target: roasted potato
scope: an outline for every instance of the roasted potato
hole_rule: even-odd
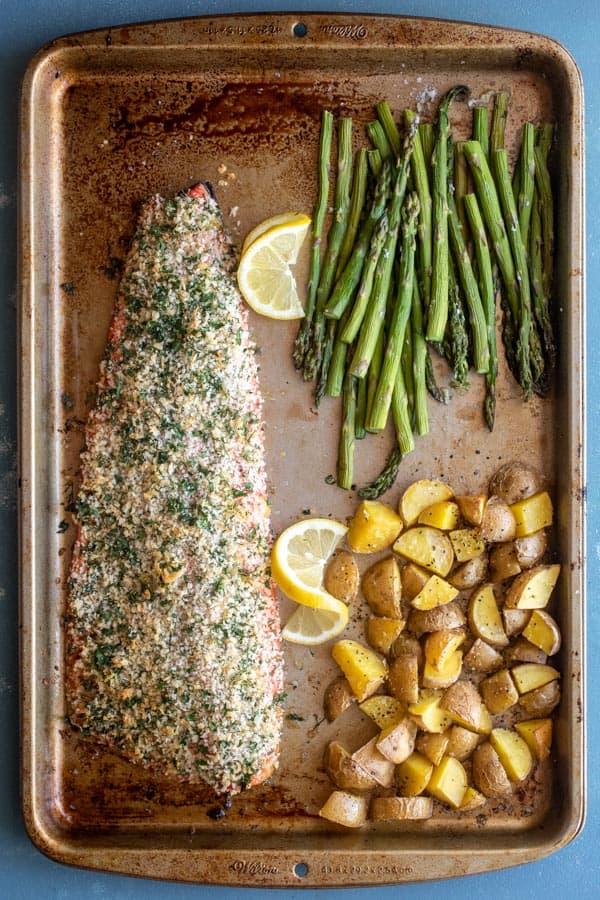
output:
[[[547,656],[544,651],[534,645],[522,636],[520,636],[507,647],[504,653],[504,657],[507,664],[512,665],[519,663],[530,663],[545,664],[547,660]]]
[[[449,535],[454,554],[458,562],[465,562],[479,556],[484,553],[486,549],[485,544],[481,538],[478,529],[472,528],[464,528],[451,531]]]
[[[444,668],[448,660],[454,653],[464,642],[466,636],[464,630],[448,630],[444,629],[429,633],[425,641],[424,646],[425,660],[434,668],[440,670]]]
[[[416,656],[419,668],[421,667],[423,658],[423,652],[421,644],[417,638],[413,635],[403,632],[397,637],[392,646],[390,654],[391,658],[394,659],[400,656]]]
[[[537,564],[542,559],[547,548],[547,532],[543,529],[525,537],[517,537],[514,542],[518,562],[523,570],[531,568]]]
[[[442,733],[448,729],[452,723],[452,721],[448,713],[440,707],[440,703],[442,696],[442,692],[423,688],[420,692],[418,702],[408,705],[408,713],[423,731],[431,733]]]
[[[490,548],[489,557],[490,578],[493,583],[501,582],[520,574],[522,570],[518,557],[515,541],[510,541]]]
[[[514,682],[508,669],[503,669],[482,680],[479,686],[480,691],[484,701],[489,711],[493,715],[497,715],[502,713],[518,702],[519,694],[515,686]]]
[[[358,567],[352,554],[345,550],[341,550],[335,554],[325,569],[324,578],[324,586],[326,591],[336,598],[347,604],[351,603],[356,597],[358,592],[360,579]]]
[[[481,584],[486,578],[488,571],[488,557],[485,553],[476,557],[461,564],[454,568],[448,578],[451,585],[460,591],[470,590]]]
[[[560,673],[553,667],[547,664],[523,663],[512,668],[511,673],[519,694],[524,694],[542,687],[552,681],[560,678]]]
[[[538,609],[534,609],[529,620],[523,632],[523,637],[540,649],[547,655],[551,656],[555,654],[559,651],[561,644],[561,633],[555,620],[546,611]]]
[[[479,734],[487,734],[491,731],[492,725],[490,715],[477,688],[469,681],[458,681],[445,690],[440,703],[441,708],[446,712],[453,722]]]
[[[515,503],[510,506],[515,518],[517,538],[522,538],[533,534],[552,524],[553,520],[553,508],[551,499],[548,493],[544,491],[528,498]]]
[[[434,765],[438,765],[445,754],[449,740],[449,729],[445,732],[419,732],[415,744],[415,749],[433,763]]]
[[[356,761],[381,787],[388,788],[393,784],[395,767],[393,762],[389,760],[380,753],[376,745],[379,736],[376,736],[352,754],[352,759]]]
[[[367,641],[372,648],[378,652],[387,655],[393,643],[405,627],[405,620],[400,618],[390,618],[379,616],[375,616],[368,619],[366,627],[366,633]]]
[[[387,665],[384,659],[369,648],[353,640],[343,639],[334,644],[331,651],[333,657],[344,673],[356,698],[361,701],[374,694],[383,683],[387,675]]]
[[[550,715],[560,701],[561,695],[560,687],[558,681],[554,680],[542,686],[520,696],[519,700],[519,704],[527,713],[531,717],[546,717]]]
[[[402,598],[406,601],[410,603],[415,596],[419,593],[431,576],[430,572],[413,563],[408,563],[400,569],[402,589]]]
[[[364,791],[373,789],[377,786],[377,782],[345,749],[339,742],[329,742],[325,752],[324,764],[326,772],[335,785],[343,790]]]
[[[483,673],[495,671],[503,665],[503,657],[496,649],[480,639],[478,637],[465,655],[463,661],[466,668]]]
[[[330,722],[334,720],[353,703],[356,702],[356,698],[345,676],[339,676],[331,682],[325,690],[324,701],[324,709],[326,717]]]
[[[498,755],[499,759],[509,778],[513,782],[522,781],[530,772],[533,765],[533,758],[527,742],[514,730],[503,728],[493,728],[489,740]]]
[[[438,668],[431,664],[426,660],[423,668],[422,681],[423,687],[428,688],[439,689],[446,688],[458,680],[462,671],[462,652],[459,650],[454,650],[446,659],[443,667]]]
[[[553,723],[551,718],[539,718],[538,719],[526,720],[520,722],[515,725],[515,729],[526,742],[533,755],[539,762],[549,757],[551,749],[553,728]]]
[[[505,606],[502,610],[502,616],[504,629],[508,637],[510,638],[521,633],[528,621],[531,614],[531,610],[521,609],[507,609]]]
[[[480,494],[478,495],[469,495],[457,496],[455,499],[458,505],[461,514],[466,523],[476,526],[480,525],[483,517],[483,513],[487,500],[485,495]]]
[[[426,788],[433,771],[433,764],[427,757],[416,751],[415,751],[402,763],[397,766],[395,773],[395,783],[401,796],[406,797],[418,796],[423,793]]]
[[[318,813],[321,817],[338,824],[351,828],[361,827],[367,819],[368,805],[368,798],[345,791],[337,790],[332,793]]]
[[[479,527],[479,536],[485,543],[499,543],[513,540],[517,532],[515,514],[505,500],[497,496],[491,496],[485,506],[481,523]]]
[[[459,725],[452,725],[447,733],[448,737],[448,742],[446,750],[446,754],[455,758],[462,762],[469,758],[478,744],[480,739],[479,735]]]
[[[505,600],[505,608],[532,609],[543,608],[547,605],[560,573],[560,564],[542,565],[530,569],[517,576],[511,584],[506,593]]]
[[[462,811],[469,811],[480,808],[482,806],[486,803],[486,797],[481,793],[468,784],[464,794],[460,809]]]
[[[413,598],[412,603],[413,608],[421,610],[429,610],[441,605],[445,605],[455,599],[459,591],[442,578],[433,573],[419,593]]]
[[[375,563],[364,574],[362,580],[362,591],[369,606],[375,615],[398,619],[402,614],[401,604],[402,588],[398,563],[394,557],[390,556]]]
[[[390,821],[417,820],[430,818],[433,813],[433,803],[430,797],[405,797],[394,796],[390,797],[374,797],[371,801],[369,818],[374,821]]]
[[[540,474],[528,465],[518,462],[511,462],[504,465],[495,473],[490,482],[489,488],[490,494],[497,495],[510,505],[534,495],[541,489],[542,484]]]
[[[376,748],[382,755],[396,765],[405,761],[414,751],[417,730],[417,726],[411,717],[407,716],[401,721],[382,730],[376,741]]]
[[[389,695],[383,695],[377,694],[360,703],[360,710],[370,717],[381,730],[386,728],[391,725],[396,724],[404,718],[407,712],[407,704]]]
[[[439,529],[443,531],[448,531],[457,528],[460,521],[460,511],[457,503],[450,500],[444,500],[433,504],[422,511],[418,516],[417,523],[423,525],[428,525]]]
[[[505,647],[508,643],[508,639],[505,633],[500,612],[498,608],[492,584],[485,584],[474,592],[469,602],[468,613],[469,624],[476,637],[495,647]]]
[[[399,502],[399,513],[403,520],[406,527],[410,527],[416,523],[421,512],[435,503],[451,499],[454,494],[453,490],[441,481],[429,479],[422,479],[412,483],[404,492]]]
[[[350,523],[346,538],[351,549],[358,553],[371,553],[380,551],[390,546],[394,541],[402,529],[402,519],[396,514],[392,508],[379,501],[363,500],[359,505]]]
[[[489,741],[485,741],[474,750],[472,758],[472,771],[474,784],[486,797],[495,798],[501,798],[512,793],[512,785],[496,751]]]
[[[417,701],[419,694],[419,675],[418,658],[413,655],[400,655],[390,662],[388,674],[388,684],[390,692],[396,699],[410,704]]]
[[[467,785],[467,777],[466,772],[460,761],[453,757],[445,756],[438,766],[434,767],[427,789],[430,794],[455,809],[460,808]]]
[[[463,627],[466,623],[466,618],[458,602],[451,601],[450,603],[439,606],[429,610],[419,610],[413,609],[410,613],[407,622],[407,628],[412,632],[417,635],[439,630],[450,630]]]
[[[443,578],[448,574],[454,561],[454,554],[451,543],[446,533],[427,526],[415,526],[402,533],[394,543],[393,548],[394,552],[424,568],[430,572]]]

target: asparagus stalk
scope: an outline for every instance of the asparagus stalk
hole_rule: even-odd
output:
[[[414,424],[414,399],[415,401],[413,370],[412,335],[412,329],[410,317],[409,317],[405,328],[404,339],[401,353],[400,366],[402,370],[407,399],[410,422]]]
[[[535,126],[529,122],[523,126],[523,132],[519,165],[518,170],[518,200],[517,204],[519,225],[523,244],[527,249],[535,181]]]
[[[384,468],[381,472],[371,484],[359,490],[358,494],[361,499],[376,499],[392,487],[396,479],[403,456],[402,452],[397,445],[391,452]]]
[[[517,211],[515,206],[509,174],[506,150],[496,150],[495,154],[496,162],[496,170],[499,198],[507,227],[508,237],[513,255],[520,296],[519,339],[521,354],[526,350],[533,349],[534,363],[536,371],[543,372],[543,360],[539,356],[539,351],[531,342],[531,301],[529,275],[526,250],[522,240]],[[530,397],[532,388],[531,366],[528,379],[521,383],[526,400]]]
[[[358,379],[356,389],[357,394],[355,428],[355,439],[363,439],[366,435],[367,431],[365,426],[366,422],[367,396],[367,379]]]
[[[485,315],[489,353],[489,366],[486,378],[486,395],[484,405],[485,417],[489,430],[493,430],[495,418],[495,386],[498,368],[495,320],[495,292],[491,257],[484,224],[475,194],[467,194],[464,201],[471,232],[473,239],[480,291]]]
[[[397,374],[400,363],[406,326],[410,315],[413,289],[416,223],[419,211],[419,203],[417,195],[413,193],[408,198],[402,213],[402,246],[398,289],[393,311],[379,380],[367,425],[369,431],[382,431],[386,424]]]
[[[342,396],[342,422],[339,445],[337,479],[339,486],[348,490],[352,487],[354,476],[354,459],[357,389],[356,380],[347,374],[344,381]]]
[[[339,319],[350,302],[359,283],[363,267],[369,248],[374,229],[385,210],[389,194],[391,174],[389,163],[382,167],[381,175],[377,182],[369,214],[361,227],[351,255],[333,290],[325,311],[325,315],[330,318]]]
[[[542,240],[541,220],[539,208],[539,197],[536,190],[532,207],[531,222],[529,238],[529,259],[533,305],[535,317],[539,327],[544,351],[546,355],[549,371],[555,367],[556,359],[556,347],[550,314],[548,298],[544,292],[543,281]]]
[[[375,178],[379,178],[383,165],[383,161],[380,152],[376,149],[367,150],[367,161],[369,169]]]
[[[315,408],[319,408],[321,401],[326,393],[328,378],[328,374],[334,349],[336,333],[338,324],[335,320],[325,319],[325,332],[321,343],[322,349],[321,354],[321,358],[315,390]]]
[[[473,110],[473,139],[479,142],[485,156],[489,157],[489,119],[488,108],[483,106],[476,106]]]
[[[357,235],[361,218],[365,204],[368,168],[367,161],[367,151],[364,147],[357,151],[355,162],[347,226],[341,246],[336,271],[336,280],[340,277],[350,257]]]
[[[396,155],[393,151],[385,131],[380,121],[374,120],[366,124],[367,134],[373,145],[380,153],[382,160],[389,160],[393,162]]]
[[[459,141],[454,144],[454,170],[453,174],[454,194],[454,200],[465,239],[467,242],[468,231],[468,227],[466,215],[464,208],[464,197],[469,191],[469,178],[468,167],[463,150],[463,142]]]
[[[414,439],[412,429],[408,399],[402,369],[403,368],[399,367],[392,397],[392,414],[398,446],[402,456],[406,455],[414,449]]]
[[[449,312],[446,356],[453,369],[454,383],[464,387],[468,386],[469,354],[469,339],[465,314],[460,287],[456,274],[453,260],[450,256],[448,263],[449,293]]]
[[[414,395],[414,416],[417,433],[423,435],[428,433],[429,427],[427,399],[426,362],[428,358],[428,350],[424,333],[424,321],[422,305],[417,277],[413,281],[412,302],[411,306],[412,356]]]
[[[386,302],[395,258],[400,222],[401,207],[404,200],[413,145],[413,135],[410,131],[404,140],[402,156],[399,161],[396,178],[388,212],[388,227],[385,242],[376,267],[371,295],[361,328],[350,369],[354,376],[362,378],[366,375],[385,316]]]
[[[418,128],[414,137],[414,145],[411,160],[411,171],[414,187],[419,200],[420,208],[418,230],[418,253],[417,258],[419,270],[418,274],[420,291],[425,309],[428,309],[431,287],[432,253],[432,201],[429,183],[428,167],[422,145],[420,130]],[[404,120],[408,128],[416,128],[416,114],[407,108],[404,112]]]
[[[348,345],[341,340],[341,332],[350,314],[350,306],[345,311],[341,319],[338,324],[327,378],[326,395],[332,397],[337,397],[341,395],[343,386],[348,348]]]
[[[399,131],[393,118],[391,110],[387,101],[383,100],[376,105],[377,116],[386,136],[392,152],[396,159],[399,155],[401,147],[401,140]]]
[[[425,380],[428,393],[438,402],[445,404],[449,403],[449,393],[447,389],[441,389],[437,384],[429,347],[427,345],[427,352],[425,360]]]
[[[504,149],[505,145],[505,133],[510,97],[508,93],[504,91],[500,91],[495,95],[492,117],[489,152],[490,159],[494,167],[495,152],[499,149]]]
[[[318,158],[318,174],[317,197],[313,214],[311,237],[311,248],[309,278],[305,315],[301,322],[294,345],[293,356],[294,365],[298,369],[303,368],[306,354],[310,344],[315,310],[317,292],[320,278],[321,258],[321,245],[324,221],[327,209],[329,190],[329,166],[333,127],[333,114],[325,109],[322,114]]]
[[[418,132],[423,151],[424,158],[429,179],[431,183],[431,174],[432,160],[435,142],[435,136],[433,124],[428,122],[426,123],[421,122],[418,126]]]
[[[324,311],[333,285],[341,246],[346,229],[350,202],[350,187],[352,172],[352,118],[341,118],[338,124],[337,180],[336,182],[333,220],[329,230],[327,246],[323,262],[317,295],[313,329],[312,343],[305,356],[304,369],[305,380],[312,380],[319,371],[323,354],[323,342],[325,334],[325,318]]]
[[[345,343],[350,344],[354,341],[363,321],[372,292],[375,272],[386,241],[389,228],[388,214],[384,213],[378,222],[372,237],[368,253],[363,268],[359,288],[348,320],[341,334],[341,338]]]
[[[447,190],[447,143],[449,132],[448,110],[453,99],[467,96],[469,89],[461,85],[447,92],[440,104],[438,115],[438,125],[433,160],[433,172],[432,211],[433,235],[431,297],[428,313],[427,340],[440,342],[443,338],[448,314],[448,213]]]
[[[448,193],[449,231],[450,242],[459,277],[462,287],[468,311],[473,341],[474,363],[475,368],[478,373],[487,373],[489,366],[489,357],[488,334],[485,314],[477,282],[475,278],[456,204],[451,182]]]
[[[541,147],[537,146],[535,150],[535,182],[539,193],[541,224],[542,244],[543,278],[544,294],[548,299],[551,295],[554,249],[554,219],[553,200],[551,182],[547,162]]]
[[[367,382],[367,405],[365,422],[369,422],[376,390],[380,375],[383,358],[385,340],[384,339],[384,330],[382,329],[379,334],[367,375],[367,378],[362,380]],[[389,295],[387,304],[389,307]],[[392,288],[392,283],[389,287]]]

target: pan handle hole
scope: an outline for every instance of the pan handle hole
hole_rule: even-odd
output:
[[[305,863],[297,863],[294,868],[294,874],[300,878],[304,878],[308,873],[308,865]]]
[[[293,29],[293,33],[295,37],[301,38],[305,37],[308,30],[306,24],[299,22],[294,25]]]

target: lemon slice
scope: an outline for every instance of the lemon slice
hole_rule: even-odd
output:
[[[271,567],[273,576],[281,591],[296,602],[309,607],[334,611],[339,611],[339,606],[346,606],[323,589],[323,577],[326,564],[347,533],[347,526],[335,520],[319,518],[301,520],[290,526],[281,533],[274,544],[271,556]]]
[[[283,225],[292,225],[297,223],[304,224],[311,222],[305,214],[293,212],[285,212],[274,215],[261,222],[248,232],[243,242],[242,249],[242,255],[246,250],[260,235],[276,226]]]
[[[278,320],[302,318],[304,312],[297,290],[296,282],[291,268],[297,260],[298,254],[310,226],[310,219],[302,214],[285,223],[275,225],[260,233],[247,247],[242,253],[237,273],[238,285],[243,296],[250,307],[258,313]]]
[[[341,602],[339,611],[320,609],[299,605],[288,620],[282,632],[282,637],[292,643],[312,646],[323,643],[338,636],[344,629],[348,621],[348,608]]]

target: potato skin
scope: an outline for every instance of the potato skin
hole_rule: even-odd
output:
[[[330,722],[335,720],[339,715],[353,703],[357,701],[345,676],[339,676],[332,681],[326,688],[324,698],[324,709],[326,717]]]
[[[358,592],[360,579],[358,567],[352,554],[344,549],[335,555],[327,567],[324,576],[324,586],[326,591],[336,598],[347,604],[351,603],[356,597]]]
[[[401,618],[401,598],[402,590],[399,567],[396,559],[390,556],[375,563],[363,575],[361,587],[368,604],[375,615],[393,618]]]
[[[548,716],[551,714],[560,701],[561,695],[561,691],[558,681],[554,680],[528,693],[521,695],[519,699],[519,703],[531,718],[540,718]]]
[[[514,542],[517,560],[522,570],[531,568],[541,561],[546,551],[548,540],[546,531],[543,529],[525,537],[516,538]]]
[[[490,496],[484,510],[481,524],[479,528],[479,533],[483,541],[487,543],[500,543],[513,540],[516,533],[516,520],[514,514],[505,500],[497,496]]]
[[[412,609],[409,615],[407,625],[408,630],[418,635],[439,630],[451,630],[463,627],[466,623],[466,618],[459,604],[455,600],[429,610],[422,610]]]
[[[453,570],[448,578],[449,583],[460,591],[472,589],[485,581],[488,570],[488,558],[487,554],[482,554],[461,564]]]
[[[490,743],[486,741],[478,746],[473,753],[472,760],[473,781],[475,785],[486,797],[499,798],[512,794],[512,785],[505,770],[500,761],[498,755]]]
[[[375,779],[355,761],[339,742],[334,741],[327,745],[325,753],[324,764],[327,774],[336,786],[344,790],[352,790],[361,791],[370,790],[377,786]]]
[[[537,471],[524,463],[516,462],[509,462],[500,468],[491,479],[489,487],[490,493],[500,497],[509,505],[532,496],[542,489],[542,479]]]

